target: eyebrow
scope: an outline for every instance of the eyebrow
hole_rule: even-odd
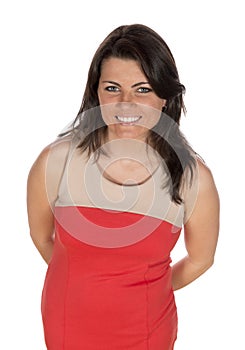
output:
[[[149,84],[149,82],[139,82],[134,84],[130,87],[132,88],[145,84]],[[113,81],[102,81],[102,83],[109,83],[115,85],[119,87],[120,87],[122,86],[118,83]]]

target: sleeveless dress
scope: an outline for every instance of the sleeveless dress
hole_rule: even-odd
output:
[[[142,184],[135,186],[124,186],[114,183],[103,177],[97,164],[92,157],[88,160],[73,143],[67,159],[54,209],[55,225],[55,240],[53,254],[47,270],[42,296],[42,314],[46,346],[48,350],[167,350],[173,349],[177,334],[177,312],[171,282],[171,262],[170,253],[178,240],[186,214],[184,205],[176,205],[171,201],[167,188],[162,186],[165,175],[162,167],[158,166],[151,176]]]

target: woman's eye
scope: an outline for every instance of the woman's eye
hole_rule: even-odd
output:
[[[115,86],[108,86],[104,89],[107,91],[112,92],[118,92],[119,90],[119,88]]]
[[[137,92],[143,93],[147,93],[152,91],[152,89],[144,87],[141,87],[137,89]]]

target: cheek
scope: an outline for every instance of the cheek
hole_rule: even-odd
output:
[[[108,96],[108,92],[105,91],[104,88],[103,88],[99,86],[97,92],[97,94],[100,105],[107,104],[105,103],[110,103],[109,100],[110,100],[110,96]]]
[[[98,89],[97,93],[99,102],[100,105],[104,103],[103,100],[104,100],[103,95]]]
[[[144,120],[142,122],[143,126],[149,130],[156,126],[157,122],[158,123],[161,116],[161,112],[159,110],[155,109],[154,110],[150,110],[145,116]]]
[[[151,106],[156,109],[160,111],[162,111],[162,109],[166,103],[166,101],[162,99],[158,98],[157,98],[153,100],[152,99],[152,103]]]
[[[115,115],[117,115],[116,111],[115,110],[115,105],[110,103],[106,103],[105,99],[101,98],[103,99],[99,99],[100,105],[101,114],[104,121],[107,125],[113,124],[116,122]]]

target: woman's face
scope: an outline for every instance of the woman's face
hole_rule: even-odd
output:
[[[159,98],[152,89],[138,62],[130,59],[122,59],[111,57],[103,61],[101,69],[101,74],[98,87],[98,96],[102,114],[104,121],[108,126],[108,138],[111,140],[121,138],[129,138],[145,140],[148,134],[149,130],[155,126],[159,120],[162,109],[166,104],[166,100]]]

